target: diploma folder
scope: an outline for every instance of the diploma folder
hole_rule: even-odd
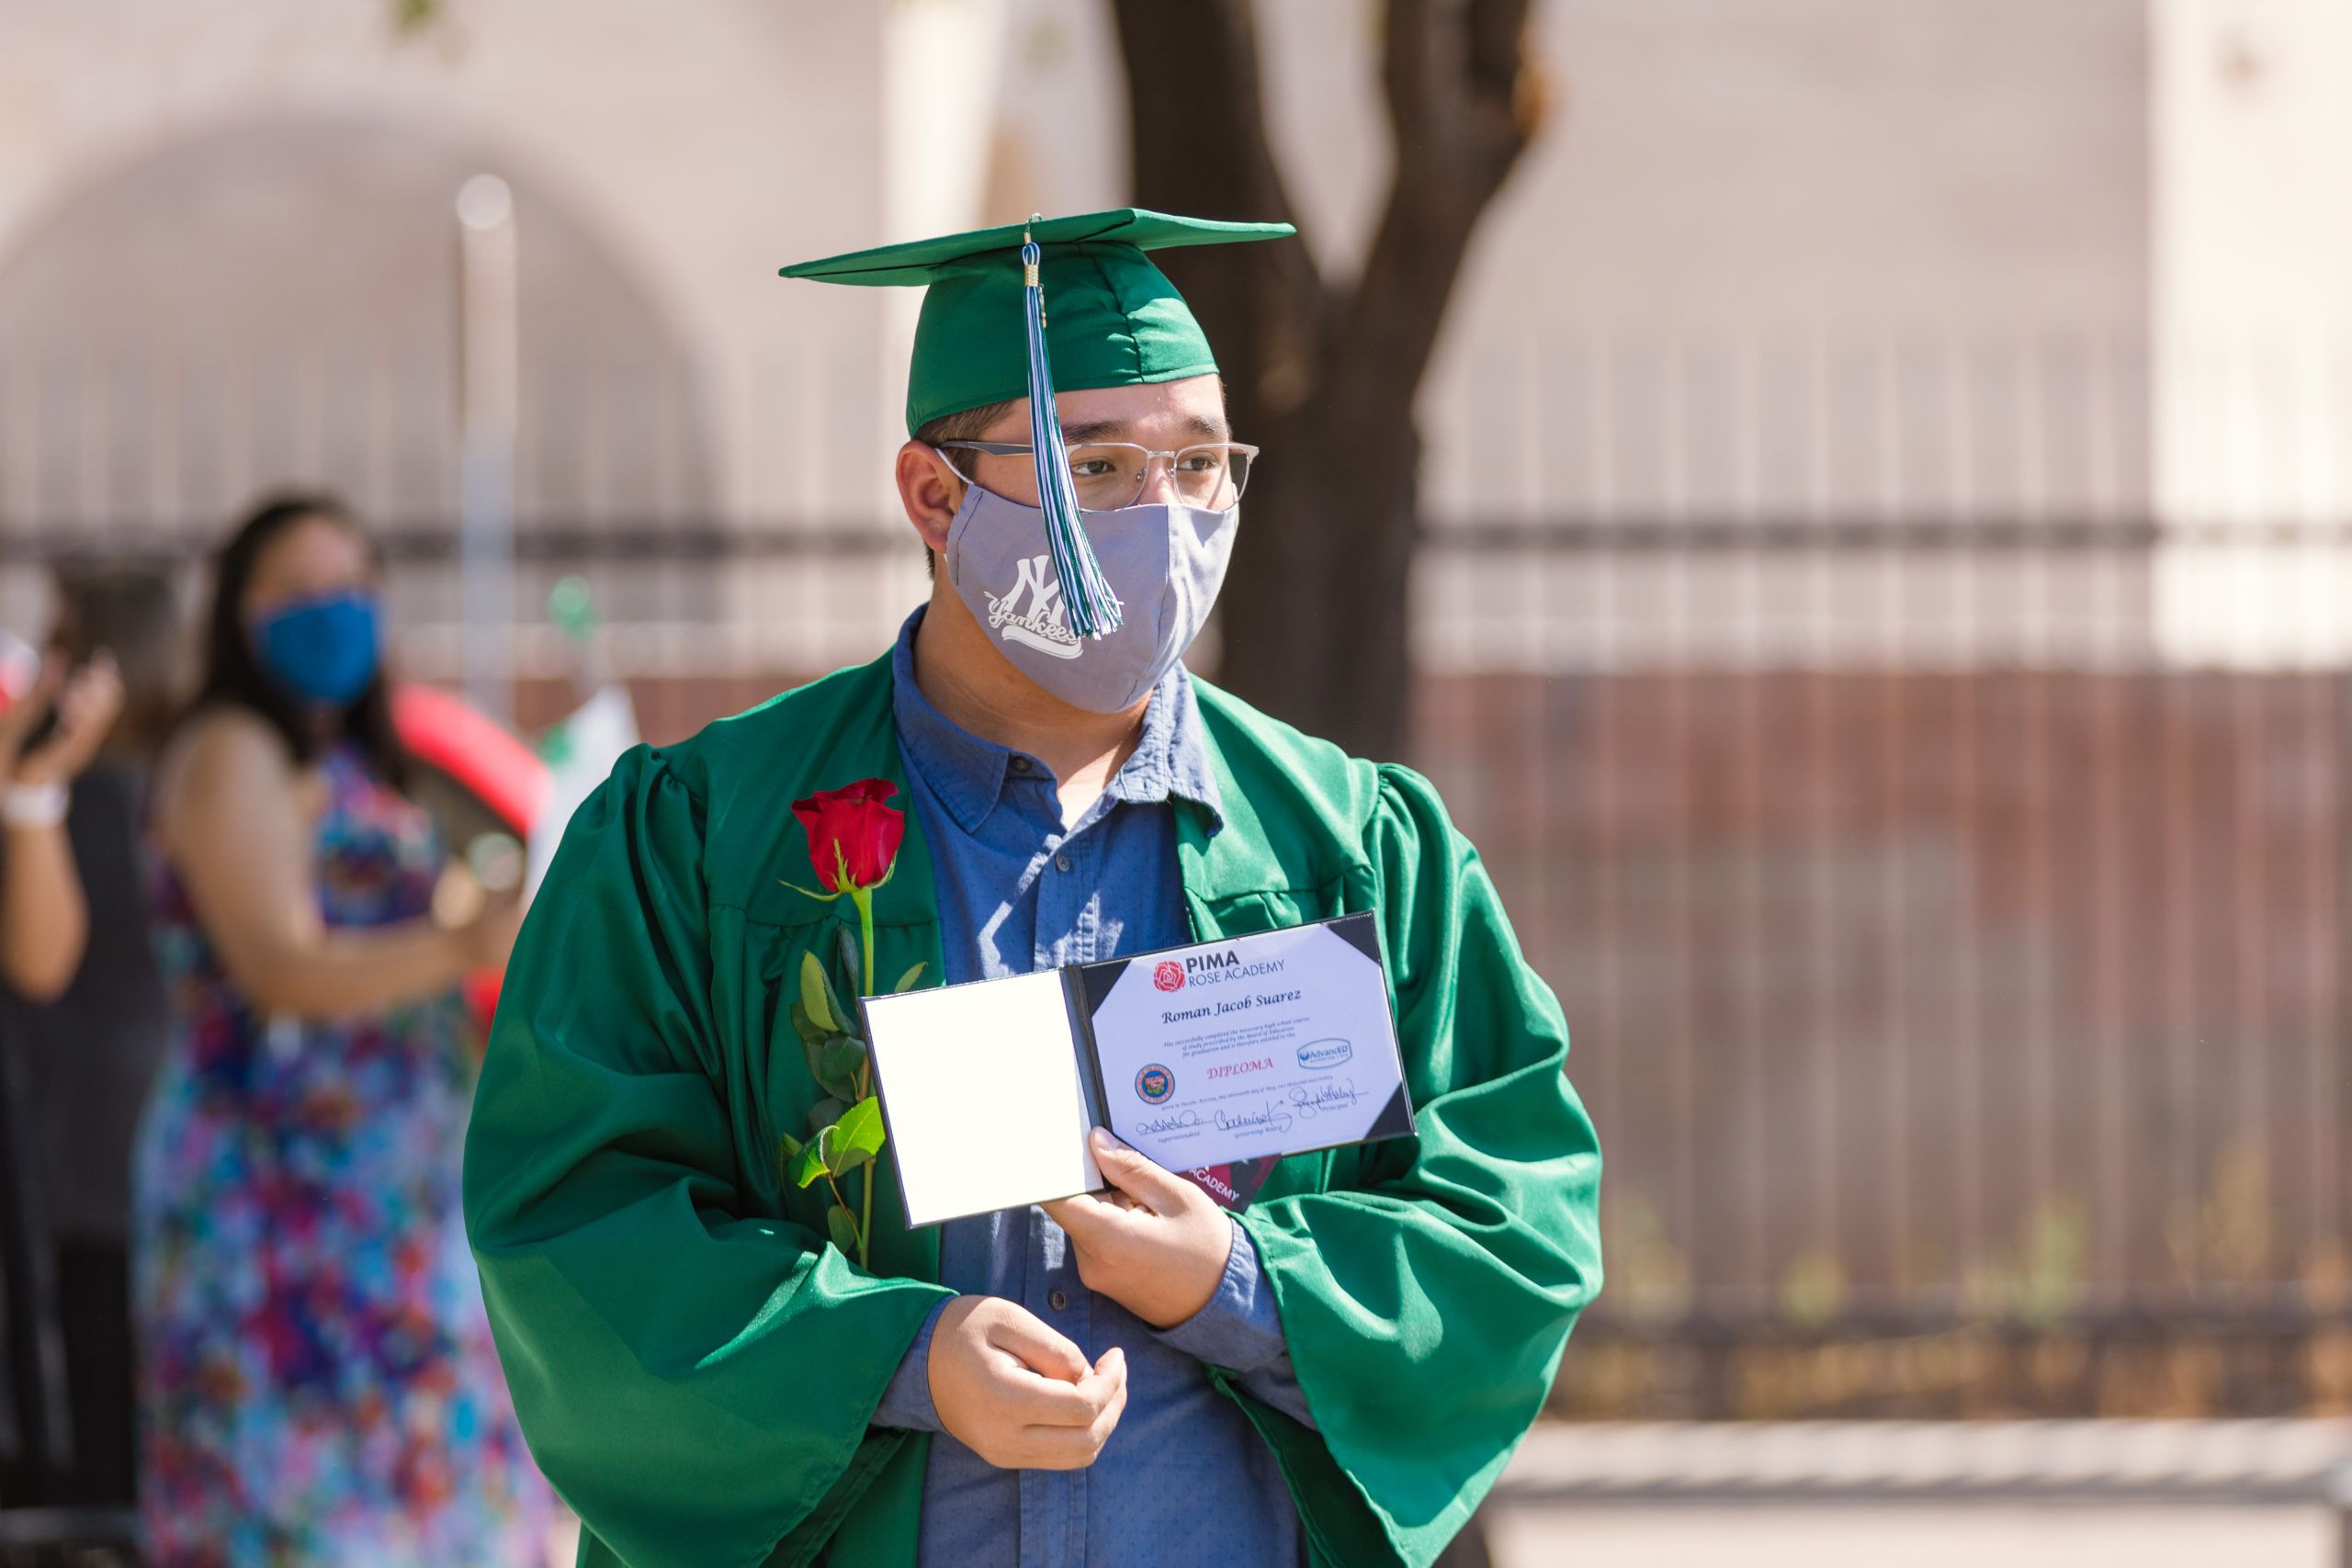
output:
[[[878,1096],[910,1223],[920,1226],[1105,1189],[1086,1138],[1100,1124],[1169,1169],[1189,1174],[1230,1207],[1236,1197],[1222,1172],[1264,1168],[1282,1156],[1408,1134],[1415,1130],[1374,916],[1356,915],[1023,976],[865,998],[863,1009]]]

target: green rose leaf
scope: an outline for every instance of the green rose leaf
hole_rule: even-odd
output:
[[[827,1034],[840,1032],[840,1026],[829,1006],[831,993],[820,965],[812,950],[803,953],[799,980],[800,1002],[809,1020]]]
[[[866,1060],[866,1046],[863,1041],[850,1035],[837,1035],[829,1039],[819,1050],[819,1078],[820,1083],[833,1093],[842,1094],[842,1089],[836,1085],[854,1084],[857,1073]]]
[[[828,1174],[834,1132],[833,1127],[829,1125],[818,1130],[817,1136],[803,1146],[793,1163],[789,1175],[796,1185],[806,1189]]]
[[[802,1141],[787,1134],[780,1137],[780,1160],[783,1168],[788,1169],[792,1161],[798,1156],[802,1148]]]
[[[831,1032],[818,1027],[810,1017],[804,1004],[795,999],[789,1009],[790,1018],[796,1032],[806,1044],[820,1043]]]
[[[827,1214],[828,1230],[833,1244],[847,1257],[854,1258],[858,1252],[858,1239],[856,1224],[854,1217],[846,1208],[837,1204],[830,1208]]]
[[[927,966],[927,961],[919,961],[899,977],[893,988],[893,994],[905,992],[912,989]]]
[[[875,1157],[885,1145],[886,1130],[877,1098],[868,1096],[846,1111],[831,1130],[832,1141],[829,1153],[830,1168],[836,1177]]]
[[[829,1096],[815,1102],[808,1111],[807,1123],[812,1137],[835,1123],[848,1107],[845,1099]]]

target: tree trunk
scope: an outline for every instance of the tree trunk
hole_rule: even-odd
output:
[[[1221,602],[1224,682],[1267,711],[1365,756],[1393,758],[1403,747],[1410,671],[1408,589],[1419,529],[1416,397],[1473,230],[1541,120],[1544,94],[1522,51],[1527,0],[1389,0],[1384,17],[1382,72],[1396,169],[1361,277],[1350,288],[1321,277],[1303,243],[1165,253],[1159,259],[1200,317],[1224,371],[1236,436],[1264,447]],[[1113,0],[1129,87],[1134,197],[1139,206],[1204,217],[1293,220],[1263,121],[1254,9],[1250,0]]]

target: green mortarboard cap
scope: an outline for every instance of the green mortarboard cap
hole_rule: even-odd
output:
[[[942,414],[1029,396],[1021,251],[1025,237],[1037,243],[1052,385],[1062,390],[1161,382],[1213,372],[1217,368],[1206,339],[1182,298],[1144,253],[1154,250],[1280,238],[1295,232],[1290,224],[1216,221],[1125,209],[1007,225],[801,263],[780,269],[784,276],[859,286],[927,286],[908,375],[907,421],[910,434]]]
[[[1097,638],[1119,628],[1123,611],[1088,541],[1054,402],[1055,391],[1165,382],[1216,371],[1207,339],[1180,294],[1144,254],[1149,250],[1284,237],[1295,231],[1291,225],[1215,221],[1124,209],[1012,225],[874,249],[784,267],[783,276],[856,286],[926,286],[910,369],[906,418],[910,434],[938,416],[1001,401],[1028,399],[1036,479],[1053,564],[1072,632]]]

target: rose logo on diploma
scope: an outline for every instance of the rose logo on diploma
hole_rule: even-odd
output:
[[[1157,964],[1154,973],[1154,985],[1160,992],[1172,992],[1182,988],[1185,983],[1185,974],[1182,965],[1174,961],[1163,961]]]
[[[1169,1100],[1174,1090],[1174,1082],[1171,1071],[1163,1065],[1154,1063],[1144,1066],[1136,1075],[1136,1090],[1141,1100],[1155,1106]]]

